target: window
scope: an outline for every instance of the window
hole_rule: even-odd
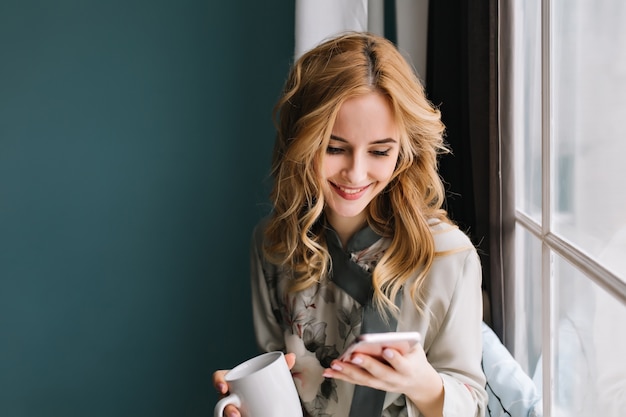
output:
[[[545,416],[620,416],[626,408],[626,223],[626,24],[626,3],[622,0],[534,0],[513,3],[514,29],[513,74],[516,210],[515,340],[512,353],[543,390]]]

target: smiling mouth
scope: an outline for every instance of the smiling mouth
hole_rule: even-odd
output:
[[[355,195],[361,192],[369,187],[369,185],[363,187],[355,188],[347,188],[343,187],[331,182],[331,185],[343,193],[349,195]]]

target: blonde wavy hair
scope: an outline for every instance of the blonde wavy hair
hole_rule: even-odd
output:
[[[390,238],[390,245],[373,271],[374,301],[377,308],[398,313],[393,301],[404,284],[417,273],[417,278],[410,286],[412,298],[420,311],[423,298],[423,283],[436,255],[429,220],[434,219],[451,223],[442,207],[444,199],[444,188],[438,172],[438,155],[448,151],[443,139],[444,129],[439,110],[427,100],[423,87],[410,66],[392,42],[382,37],[360,32],[343,34],[325,42],[305,54],[293,64],[284,87],[283,94],[274,108],[274,120],[277,130],[272,165],[273,188],[271,192],[273,211],[265,232],[264,254],[269,261],[287,268],[294,274],[289,290],[293,292],[300,291],[326,279],[332,265],[325,239],[323,213],[325,203],[322,191],[322,180],[318,174],[340,106],[349,98],[376,92],[383,94],[389,100],[400,134],[400,150],[397,165],[390,184],[367,206],[368,225],[380,235]]]

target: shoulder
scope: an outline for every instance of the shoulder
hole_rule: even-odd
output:
[[[266,275],[275,275],[282,270],[282,268],[270,261],[267,257],[264,248],[266,241],[266,231],[271,220],[271,214],[269,214],[260,219],[254,227],[252,232],[251,243],[251,251],[252,255],[261,267]]]
[[[258,248],[261,247],[265,238],[265,231],[270,219],[270,215],[266,215],[266,216],[260,219],[254,227],[252,234],[252,244]]]
[[[475,251],[475,248],[468,236],[462,231],[456,225],[438,220],[434,219],[429,222],[430,229],[434,240],[435,247],[435,251],[440,254],[452,253],[470,251]]]
[[[463,286],[471,282],[479,285],[482,278],[482,270],[479,256],[469,237],[454,224],[443,222],[432,222],[431,227],[435,244],[435,257],[428,275],[427,284],[431,290],[438,289],[434,292],[440,291],[447,297],[451,297],[458,287],[459,283],[464,282]]]
[[[419,302],[426,314],[412,307],[414,302],[413,295],[407,292],[407,301],[403,303],[401,315],[405,325],[410,327],[412,323],[421,323],[418,330],[428,339],[426,346],[434,340],[444,322],[450,315],[450,308],[460,308],[467,314],[477,314],[476,310],[482,312],[482,294],[481,290],[482,270],[479,256],[476,249],[467,235],[456,226],[446,222],[433,221],[429,224],[435,243],[435,256],[432,264],[423,281],[423,295]]]
[[[281,270],[279,266],[274,264],[268,260],[264,251],[265,233],[267,227],[270,219],[269,215],[259,220],[253,229],[251,239],[250,248],[250,252],[253,270],[266,280],[268,284],[275,281],[278,277]],[[256,275],[254,272],[253,277]]]

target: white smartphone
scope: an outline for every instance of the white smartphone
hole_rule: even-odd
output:
[[[419,332],[386,332],[384,333],[373,333],[363,334],[357,337],[354,341],[338,359],[342,361],[349,361],[353,353],[357,352],[366,354],[382,360],[382,351],[386,348],[392,348],[403,354],[411,350],[414,345],[421,342],[421,336]]]

